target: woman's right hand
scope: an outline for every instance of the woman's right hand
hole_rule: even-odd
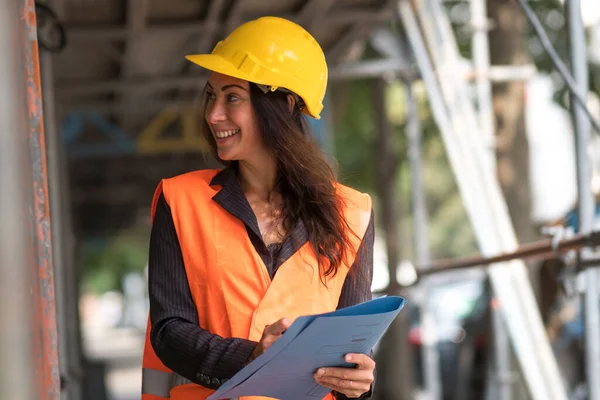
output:
[[[248,364],[255,359],[271,347],[271,345],[277,341],[291,325],[291,321],[285,318],[282,318],[274,323],[266,326],[264,330],[260,341],[248,360]]]

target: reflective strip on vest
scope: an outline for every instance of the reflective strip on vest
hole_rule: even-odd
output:
[[[182,385],[193,383],[193,382],[182,376],[176,373],[172,373],[172,377],[171,388],[173,388],[177,386]]]
[[[194,383],[178,374],[149,368],[142,368],[142,394],[147,394],[165,398],[170,398],[170,393],[171,389],[177,386],[192,383]]]

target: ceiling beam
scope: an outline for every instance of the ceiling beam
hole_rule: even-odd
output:
[[[294,21],[305,28],[308,31],[312,33],[318,24],[322,21],[333,4],[335,0],[308,0],[302,9],[298,13],[296,17],[294,17]]]
[[[207,74],[197,76],[168,76],[156,77],[106,80],[94,82],[84,81],[60,81],[56,83],[58,97],[62,99],[60,106],[67,111],[79,110],[83,111],[92,110],[110,114],[118,112],[119,104],[102,101],[85,101],[67,100],[70,96],[85,95],[98,95],[127,90],[144,88],[147,92],[177,88],[195,88],[200,90],[204,87]],[[409,72],[404,62],[398,59],[383,59],[366,61],[350,64],[343,64],[330,68],[329,76],[332,81],[363,77],[369,77],[380,76],[388,72],[403,74]],[[197,95],[192,96],[175,99],[157,99],[145,101],[143,106],[137,107],[139,113],[145,113],[149,110],[159,111],[169,104],[174,105],[188,105],[198,99]]]
[[[127,0],[126,10],[127,26],[127,37],[125,49],[121,66],[121,80],[125,81],[135,76],[136,72],[135,64],[141,57],[140,53],[143,42],[143,37],[149,6],[149,0]],[[121,92],[120,108],[127,110],[132,109],[137,96],[135,90]],[[125,131],[129,131],[132,121],[125,112],[121,117],[120,125]]]
[[[408,66],[405,60],[397,58],[391,58],[387,59],[382,59],[370,60],[353,63],[342,64],[330,71],[329,78],[334,81],[343,80],[348,80],[360,78],[375,78],[391,74],[409,80],[413,80],[419,77],[418,71]]]
[[[204,87],[207,75],[203,73],[204,74],[160,76],[130,78],[125,80],[119,79],[104,80],[98,81],[81,80],[73,81],[58,81],[56,84],[56,91],[59,98],[63,98],[69,96],[80,96],[110,94],[116,92],[136,90],[142,89],[149,92],[181,88],[194,88],[201,89]]]
[[[128,29],[124,26],[100,26],[94,27],[72,26],[67,26],[67,34],[70,42],[74,42],[86,44],[93,41],[123,41],[127,39]],[[219,25],[215,22],[193,23],[180,23],[156,24],[147,26],[144,32],[154,35],[163,35],[188,36],[201,35],[214,29],[214,25]]]
[[[211,52],[218,36],[222,33],[223,28],[226,24],[221,20],[221,14],[224,10],[226,4],[225,0],[211,0],[204,20],[204,23],[211,27],[202,35],[198,38],[194,38],[190,49],[189,51],[186,45],[186,54],[206,54]],[[189,72],[196,73],[203,73],[201,69],[200,71],[191,63],[186,60],[182,71],[184,74]],[[179,91],[176,96],[178,99],[182,97],[181,91]],[[234,6],[238,3],[241,1],[239,0]]]
[[[126,9],[127,17],[127,23],[128,39],[134,39],[138,35],[142,34],[144,29],[149,6],[149,0],[127,0],[127,11]]]
[[[220,16],[225,5],[225,0],[211,0],[208,11],[203,23],[210,27],[199,38],[194,40],[195,43],[191,46],[191,52],[196,53],[203,54],[211,52],[217,35],[221,30],[223,26]]]
[[[245,18],[243,12],[243,0],[235,0],[235,2],[231,8],[226,22],[224,26],[226,30],[225,34],[228,34],[241,24],[244,19],[249,20],[254,18],[249,17]]]
[[[207,75],[201,76],[167,76],[145,79],[133,79],[125,81],[117,80],[109,80],[96,82],[68,83],[63,82],[59,93],[67,96],[76,95],[99,94],[121,90],[127,90],[133,88],[143,88],[149,91],[177,88],[196,88],[200,89],[204,87]],[[418,79],[418,72],[406,64],[405,60],[396,58],[380,59],[341,64],[329,70],[329,77],[331,81],[381,76],[388,73],[393,73],[403,77]],[[518,79],[525,80],[530,78],[536,71],[534,65],[524,65],[517,68],[506,66],[494,66],[489,70],[488,78],[495,82],[501,82]],[[118,111],[118,104],[111,104],[105,101],[82,101],[61,99],[60,106],[66,110],[94,110],[105,113],[112,113]],[[198,100],[199,91],[197,95],[189,96],[174,100],[170,98],[149,100],[137,109],[142,113],[149,109],[161,109],[168,104],[184,106]],[[473,69],[465,69],[465,79],[474,79],[476,75]]]
[[[370,11],[372,18],[362,18],[358,15],[355,16],[355,22],[352,27],[348,29],[346,33],[332,48],[327,51],[326,56],[327,60],[330,65],[336,65],[344,61],[345,57],[355,43],[359,40],[366,40],[375,26],[375,25],[385,21],[391,21],[395,19],[395,14],[393,10],[398,0],[386,0],[381,6],[380,10]],[[327,23],[329,23],[331,17],[327,17]]]
[[[336,65],[342,60],[352,44],[362,38],[366,38],[373,25],[394,19],[394,13],[388,12],[390,4],[394,4],[396,0],[388,0],[379,10],[353,9],[330,12],[333,0],[309,0],[298,14],[281,16],[313,26],[312,21],[321,17],[330,25],[344,26],[355,24],[347,32],[327,53],[331,79],[347,79],[351,76],[373,76],[389,67],[393,69],[392,62],[363,65],[357,65],[336,70]],[[148,92],[175,89],[203,89],[207,75],[185,75],[141,77],[125,76],[123,80],[91,81],[58,81],[56,87],[58,98],[63,100],[62,109],[72,109],[98,108],[110,113],[118,113],[119,103],[99,102],[92,101],[87,103],[76,102],[68,98],[69,96],[110,94],[141,90]],[[219,21],[219,14],[225,5],[223,0],[214,0],[210,3],[206,18],[203,23],[176,23],[146,26],[144,31],[165,34],[199,35],[208,39],[201,40],[199,46],[207,50],[209,37],[221,32],[225,26],[232,29],[249,15],[244,14],[243,1],[238,0],[233,4],[225,21]],[[70,36],[89,39],[94,38],[101,40],[108,38],[114,39],[124,34],[123,39],[129,37],[130,30],[114,27],[107,29],[81,29],[69,32]],[[179,100],[168,99],[155,101],[157,107],[176,102],[187,103],[192,99],[183,98]],[[143,111],[149,108],[144,106],[139,108]],[[129,107],[125,109],[131,110],[135,108]],[[64,101],[71,100],[70,104]]]
[[[123,26],[100,26],[96,27],[66,26],[70,42],[85,43],[92,41],[122,41],[127,39],[128,29]],[[342,26],[354,23],[361,24],[375,24],[395,19],[393,13],[383,13],[377,10],[367,9],[354,9],[335,12],[335,13],[323,16],[329,26]],[[151,34],[162,35],[197,36],[213,32],[221,25],[219,21],[187,22],[180,23],[156,24],[146,26],[146,32]],[[232,30],[244,20],[255,19],[257,15],[243,14],[241,7],[242,1],[238,1],[232,11],[232,18],[226,23],[227,29]],[[283,13],[278,16],[292,20],[297,18],[296,14]]]
[[[198,44],[193,46],[195,52],[197,52],[201,54],[210,52],[214,43],[217,32],[219,32],[219,25],[214,24],[209,25],[214,27],[204,34],[200,39]],[[214,22],[220,22],[219,14],[221,13],[224,4],[224,0],[212,0],[210,4],[208,12],[205,21],[209,23]]]
[[[219,20],[219,16],[222,11],[225,1],[223,0],[211,0],[207,14],[206,18],[204,19],[207,21],[217,21]]]
[[[355,25],[347,30],[347,31],[326,53],[326,57],[328,65],[337,65],[341,63],[346,56],[347,56],[351,46],[355,44],[359,40],[366,40],[368,36],[369,32],[373,27],[369,25]]]

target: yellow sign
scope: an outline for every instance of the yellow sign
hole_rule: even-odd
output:
[[[146,127],[139,136],[137,142],[138,151],[141,153],[149,153],[198,152],[209,152],[209,146],[205,139],[199,132],[198,122],[200,108],[191,106],[181,107],[174,106],[167,108],[158,114]],[[165,130],[175,122],[180,122],[181,129],[177,137],[164,137]]]

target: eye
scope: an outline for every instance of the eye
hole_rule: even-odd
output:
[[[233,94],[229,94],[227,97],[228,102],[235,102],[239,100],[239,97],[237,95]]]
[[[209,100],[213,100],[215,99],[215,95],[214,93],[210,91],[206,91],[206,98]]]

